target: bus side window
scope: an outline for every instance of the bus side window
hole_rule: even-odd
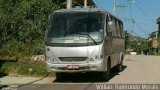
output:
[[[121,37],[120,24],[118,20],[116,20],[116,31],[117,37]]]
[[[111,18],[108,14],[107,16],[106,21],[106,34],[108,35],[112,35],[110,34],[112,30],[112,28],[110,24],[109,26],[109,22],[111,22]]]
[[[106,17],[106,35],[108,32],[108,28],[109,30],[108,24],[108,20],[109,22],[108,17],[107,15]]]
[[[124,38],[123,26],[123,23],[121,21],[120,25],[121,37]]]
[[[112,16],[112,26],[111,24],[112,35],[115,37],[117,37],[116,32],[116,25],[115,20]]]

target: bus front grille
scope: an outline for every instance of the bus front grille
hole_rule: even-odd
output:
[[[87,59],[87,57],[59,57],[59,60],[63,62],[80,62],[88,60]]]

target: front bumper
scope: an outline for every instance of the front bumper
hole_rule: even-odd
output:
[[[83,63],[64,63],[56,64],[50,63],[46,61],[47,71],[49,72],[53,72],[51,71],[56,72],[99,72],[106,71],[105,65],[103,61],[104,60],[102,60],[97,62]],[[67,65],[79,65],[79,69],[77,70],[69,70],[67,69]]]

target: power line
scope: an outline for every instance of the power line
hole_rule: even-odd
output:
[[[133,18],[127,18],[129,19],[125,19],[125,21],[131,21],[132,25],[132,31],[131,29],[132,33],[134,31],[134,27],[135,21]]]
[[[157,12],[159,12],[159,7],[155,7],[155,3],[157,3],[157,2],[150,2],[150,3],[148,3],[148,4],[152,4],[152,5],[148,5],[148,6],[146,6],[147,4],[145,4],[145,8],[142,8],[148,11],[151,11],[152,12],[152,14],[156,14],[159,15]],[[143,4],[141,2],[137,3],[140,4],[140,5],[137,6],[142,6],[144,3]],[[151,6],[153,6],[151,7]],[[154,5],[153,5],[154,4]]]
[[[135,21],[133,17],[132,9],[131,0],[128,0],[129,6],[130,16],[131,14],[130,18],[124,20],[128,20],[131,21],[132,25],[131,24],[132,28],[131,32],[133,33],[134,31],[134,27]]]
[[[135,5],[145,17],[151,20],[153,20],[153,18],[152,18],[145,12],[144,11],[136,2]]]
[[[148,36],[147,32],[137,23],[134,24],[138,27],[136,28],[139,28],[139,30]]]
[[[106,6],[103,4],[105,3],[101,3],[101,4],[98,2],[100,4],[101,8]]]
[[[102,7],[98,1],[96,0],[95,1],[100,8],[102,8]]]
[[[135,33],[134,29],[136,24],[137,29],[138,27],[140,31],[144,33],[144,34],[148,36],[149,35],[145,32],[147,31],[144,31],[144,30],[135,20],[133,16],[132,5],[131,0],[128,0],[129,4],[129,6],[130,18],[126,19],[124,19],[124,21],[128,20],[129,21],[132,23],[131,27],[132,25],[132,29],[130,30],[133,35]]]
[[[134,24],[133,25],[136,25],[137,27],[138,28],[139,28],[141,32],[146,33],[144,34],[149,35],[147,33],[149,32],[147,32],[137,23],[138,22],[133,19],[124,19],[130,21]],[[133,26],[131,30],[129,30],[133,33],[134,33],[133,29],[134,31],[134,26]]]
[[[131,0],[129,0],[129,5],[131,17],[133,19],[132,7]]]
[[[126,10],[123,10],[126,8],[122,8],[124,9],[121,9],[122,10],[118,12],[120,13],[117,13],[118,16]],[[128,0],[124,2],[123,1],[122,5],[127,6]]]
[[[113,3],[113,11],[112,11],[115,16],[116,14],[116,9],[117,7],[122,8],[128,7],[126,5],[122,5],[117,3],[117,0],[114,0]]]

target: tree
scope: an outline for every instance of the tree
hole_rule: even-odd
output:
[[[59,8],[55,2],[51,0],[1,0],[0,3],[0,37],[1,35],[0,42],[0,50],[2,49],[6,49],[9,51],[10,55],[14,55],[18,53],[22,53],[26,55],[41,54],[43,49],[44,39],[45,34],[45,30],[47,23],[48,16],[52,13]]]
[[[139,53],[144,52],[144,54],[152,54],[151,42],[147,41],[143,41],[145,42],[141,42],[138,46],[137,48]]]

